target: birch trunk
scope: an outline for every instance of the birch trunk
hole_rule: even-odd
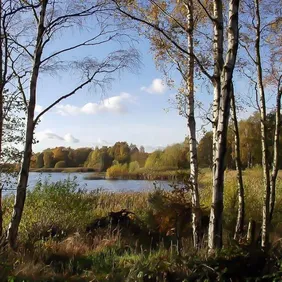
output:
[[[223,56],[223,20],[222,1],[218,1],[214,0],[213,3],[214,29],[213,49],[214,61],[214,69],[213,82],[214,88],[213,111],[213,174],[213,195],[211,208],[209,228],[208,235],[208,245],[210,250],[214,249],[216,245],[218,230],[218,222],[222,219],[215,216],[218,214],[218,210],[223,208],[217,205],[217,200],[220,196],[219,195],[220,191],[216,188],[215,190],[215,176],[217,168],[216,165],[216,149],[218,140],[217,131],[219,108],[221,92],[221,82],[220,78],[224,63]]]
[[[227,140],[227,133],[230,110],[230,104],[232,88],[232,81],[233,71],[235,66],[238,47],[238,18],[239,0],[229,1],[229,18],[227,30],[228,30],[228,48],[225,63],[220,78],[220,95],[218,113],[214,131],[215,145],[213,171],[213,192],[210,216],[208,245],[210,251],[222,247],[222,225],[223,203],[224,178],[225,164],[225,159]],[[216,15],[217,11],[221,10],[221,14],[220,18],[222,19],[222,1],[215,0],[214,10]],[[224,22],[216,22],[216,26],[221,26]],[[220,44],[220,46],[223,46],[223,35]]]
[[[3,68],[3,46],[4,36],[2,26],[2,21],[3,23],[2,16],[2,1],[0,1],[0,164],[2,164],[2,150],[3,130],[3,122],[4,118],[3,111],[3,99],[4,85]],[[3,221],[2,200],[2,183],[0,183],[0,236],[2,235],[3,229]],[[0,170],[0,179],[2,179],[1,175],[2,173]]]
[[[214,65],[213,84],[214,88],[213,111],[213,163],[215,163],[215,155],[217,139],[216,128],[217,128],[218,114],[219,109],[221,84],[220,78],[224,63],[223,56],[223,16],[222,5],[221,1],[214,1],[213,7],[214,19],[215,19],[214,24],[214,32],[213,47]]]
[[[193,205],[192,214],[193,240],[195,249],[200,247],[201,233],[201,216],[200,199],[198,187],[198,161],[197,152],[196,129],[196,125],[194,113],[194,71],[195,69],[193,53],[194,55],[194,42],[193,33],[194,27],[193,4],[193,0],[189,0],[186,5],[188,13],[187,19],[188,25],[188,50],[189,54],[187,63],[188,67],[187,80],[187,87],[188,95],[187,93],[188,107],[187,111],[188,113],[188,122],[189,142],[190,164],[190,180],[192,187],[192,207]]]
[[[36,46],[33,59],[33,65],[31,77],[29,90],[30,94],[28,108],[26,130],[25,141],[25,145],[23,155],[23,159],[20,171],[19,176],[16,194],[15,201],[13,208],[13,213],[11,221],[8,228],[7,239],[11,248],[14,249],[16,248],[16,243],[18,232],[19,225],[22,217],[23,210],[26,197],[26,192],[28,180],[30,163],[32,152],[32,147],[34,127],[34,113],[36,102],[36,98],[37,84],[40,65],[42,53],[42,44],[44,32],[44,23],[46,11],[48,0],[43,0],[41,3],[40,19],[39,19],[37,31]]]
[[[270,208],[269,210],[270,198],[270,180],[269,159],[267,147],[267,142],[266,138],[267,134],[266,121],[266,107],[264,87],[263,82],[262,67],[260,49],[261,32],[260,9],[259,4],[259,0],[255,0],[256,18],[257,22],[256,29],[256,36],[255,47],[256,57],[257,75],[257,79],[259,95],[261,127],[261,132],[262,154],[262,164],[263,170],[264,188],[265,188],[264,195],[264,199],[262,221],[262,232],[261,245],[264,249],[267,246],[269,238],[269,216]]]
[[[274,208],[275,204],[276,181],[278,172],[278,168],[279,146],[280,129],[281,123],[281,100],[282,90],[280,87],[280,82],[281,78],[280,77],[278,84],[277,94],[276,101],[275,125],[274,147],[272,168],[270,192],[270,212],[269,221],[271,222],[273,215]]]
[[[240,151],[240,140],[238,122],[237,117],[235,100],[234,93],[234,87],[232,84],[231,102],[232,116],[234,127],[234,131],[235,153],[235,162],[237,173],[238,198],[238,204],[237,221],[235,229],[234,239],[237,240],[241,237],[243,233],[245,214],[244,188],[242,173],[242,169]]]

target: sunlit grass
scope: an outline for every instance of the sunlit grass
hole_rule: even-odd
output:
[[[111,193],[99,190],[90,192],[80,191],[77,184],[72,181],[65,181],[51,184],[47,182],[39,183],[34,190],[28,192],[26,203],[19,234],[19,253],[2,253],[2,260],[5,260],[8,267],[4,269],[0,269],[1,275],[11,275],[31,279],[41,277],[43,282],[55,277],[57,281],[96,281],[124,281],[124,277],[129,278],[125,281],[145,281],[149,276],[158,277],[159,281],[165,281],[163,275],[167,271],[181,275],[190,275],[198,271],[205,274],[206,269],[202,265],[203,261],[209,263],[206,246],[196,254],[192,247],[192,239],[189,237],[181,239],[182,250],[181,254],[182,258],[179,262],[178,245],[173,241],[168,244],[161,244],[156,248],[152,248],[151,244],[142,247],[138,237],[125,236],[124,231],[110,228],[98,231],[94,235],[89,237],[85,230],[86,226],[95,219],[105,217],[111,212],[116,212],[124,209],[131,210],[145,227],[160,229],[170,228],[171,222],[161,222],[162,226],[154,226],[158,221],[156,217],[152,222],[152,216],[158,217],[161,213],[152,210],[151,192],[137,192]],[[224,248],[224,258],[240,255],[241,249],[236,249],[235,255],[232,239],[237,212],[237,188],[236,171],[226,171],[225,178],[224,205],[224,220],[225,248],[232,246],[232,254]],[[245,170],[243,175],[244,179],[246,203],[246,225],[249,219],[255,219],[259,226],[262,216],[263,192],[263,181],[261,168]],[[279,172],[277,184],[277,194],[276,207],[272,224],[271,240],[277,243],[282,234],[282,172]],[[212,192],[212,175],[210,170],[202,170],[199,175],[201,203],[208,213],[210,208]],[[3,200],[4,218],[4,224],[6,228],[12,210],[13,198],[7,197]],[[54,228],[55,235],[51,237],[50,228]],[[164,219],[169,215],[169,210],[167,210]]]

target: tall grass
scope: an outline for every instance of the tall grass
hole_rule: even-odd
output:
[[[249,255],[247,251],[236,245],[232,240],[237,208],[237,189],[236,172],[227,170],[225,181],[224,204],[224,219],[225,249],[212,258],[208,258],[205,247],[196,254],[192,247],[191,237],[185,228],[181,234],[180,243],[173,233],[178,219],[183,215],[184,223],[187,218],[185,213],[181,214],[181,209],[189,203],[189,192],[186,200],[173,192],[158,190],[152,192],[128,193],[108,193],[100,190],[89,192],[80,189],[75,181],[66,180],[55,183],[39,182],[33,190],[28,192],[19,235],[19,251],[15,253],[3,251],[0,255],[0,259],[6,264],[0,264],[0,281],[7,281],[9,275],[12,281],[148,281],[184,281],[188,277],[201,281],[228,281],[225,275],[239,275],[241,271],[246,276],[251,269],[240,270],[233,261],[240,258],[247,266],[258,265],[263,254],[258,251],[253,255]],[[147,232],[127,234],[130,230],[125,227],[109,227],[98,229],[92,234],[86,234],[86,226],[98,218],[106,217],[110,212],[122,210],[126,209],[132,211],[135,215],[134,223],[139,224],[141,229],[152,231],[163,236],[159,244],[154,245],[149,241],[148,246],[143,243],[141,236],[148,236]],[[244,171],[244,178],[246,201],[246,221],[251,218],[260,223],[261,219],[261,209],[263,201],[263,186],[261,169]],[[281,237],[282,207],[282,185],[280,172],[278,178],[276,207],[272,224],[272,239],[275,243]],[[208,171],[202,171],[199,176],[202,207],[209,213],[211,197],[212,174]],[[4,221],[6,228],[12,209],[13,201],[12,197],[5,197],[3,202],[4,216]],[[276,256],[274,268],[271,262],[266,274],[275,271],[275,280],[280,274],[280,266],[276,263],[280,255],[280,248],[275,247]],[[264,275],[266,270],[262,267],[257,270],[257,276]],[[179,244],[181,248],[181,257],[179,253]],[[238,281],[244,281],[236,276]],[[257,261],[253,262],[254,257]]]

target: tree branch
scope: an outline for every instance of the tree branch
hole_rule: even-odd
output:
[[[213,76],[207,71],[198,58],[195,54],[191,54],[186,50],[182,47],[165,32],[167,31],[165,31],[157,25],[140,18],[137,17],[131,14],[130,14],[123,10],[121,8],[115,0],[111,0],[116,4],[118,11],[119,11],[126,16],[134,20],[144,24],[155,29],[155,30],[159,32],[170,42],[178,49],[185,54],[193,57],[203,73],[205,75],[212,81],[213,81]]]
[[[40,64],[42,64],[47,61],[54,57],[59,55],[65,52],[67,52],[78,48],[84,46],[96,46],[110,41],[119,34],[117,34],[117,33],[113,35],[108,37],[107,39],[94,43],[95,42],[91,43],[89,42],[93,41],[99,37],[106,34],[107,33],[102,34],[101,32],[100,34],[94,37],[79,44],[63,49],[54,53],[47,57],[42,60]]]

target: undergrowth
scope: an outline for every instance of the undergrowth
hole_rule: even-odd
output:
[[[240,245],[232,240],[236,215],[236,177],[233,171],[226,173],[224,231],[225,235],[223,251],[207,256],[206,234],[203,238],[202,248],[196,252],[192,247],[191,226],[191,208],[189,191],[178,185],[174,184],[171,191],[166,191],[156,188],[153,192],[131,193],[107,193],[99,190],[90,192],[79,189],[76,181],[68,180],[56,183],[40,182],[27,195],[26,204],[20,228],[18,250],[14,252],[3,249],[0,254],[0,281],[146,281],[282,281],[282,256],[280,243],[282,211],[280,205],[282,200],[281,183],[279,178],[277,192],[277,205],[272,226],[272,248],[267,252],[260,251],[258,245],[248,246],[243,239]],[[256,220],[259,226],[262,201],[262,183],[256,179],[260,177],[260,171],[244,171],[246,196],[246,218]],[[200,174],[200,187],[203,207],[203,225],[207,230],[209,210],[211,177],[208,173]],[[5,197],[3,203],[5,228],[7,226],[12,207],[12,197]],[[118,221],[113,220],[118,216]],[[92,226],[89,230],[86,226]]]

